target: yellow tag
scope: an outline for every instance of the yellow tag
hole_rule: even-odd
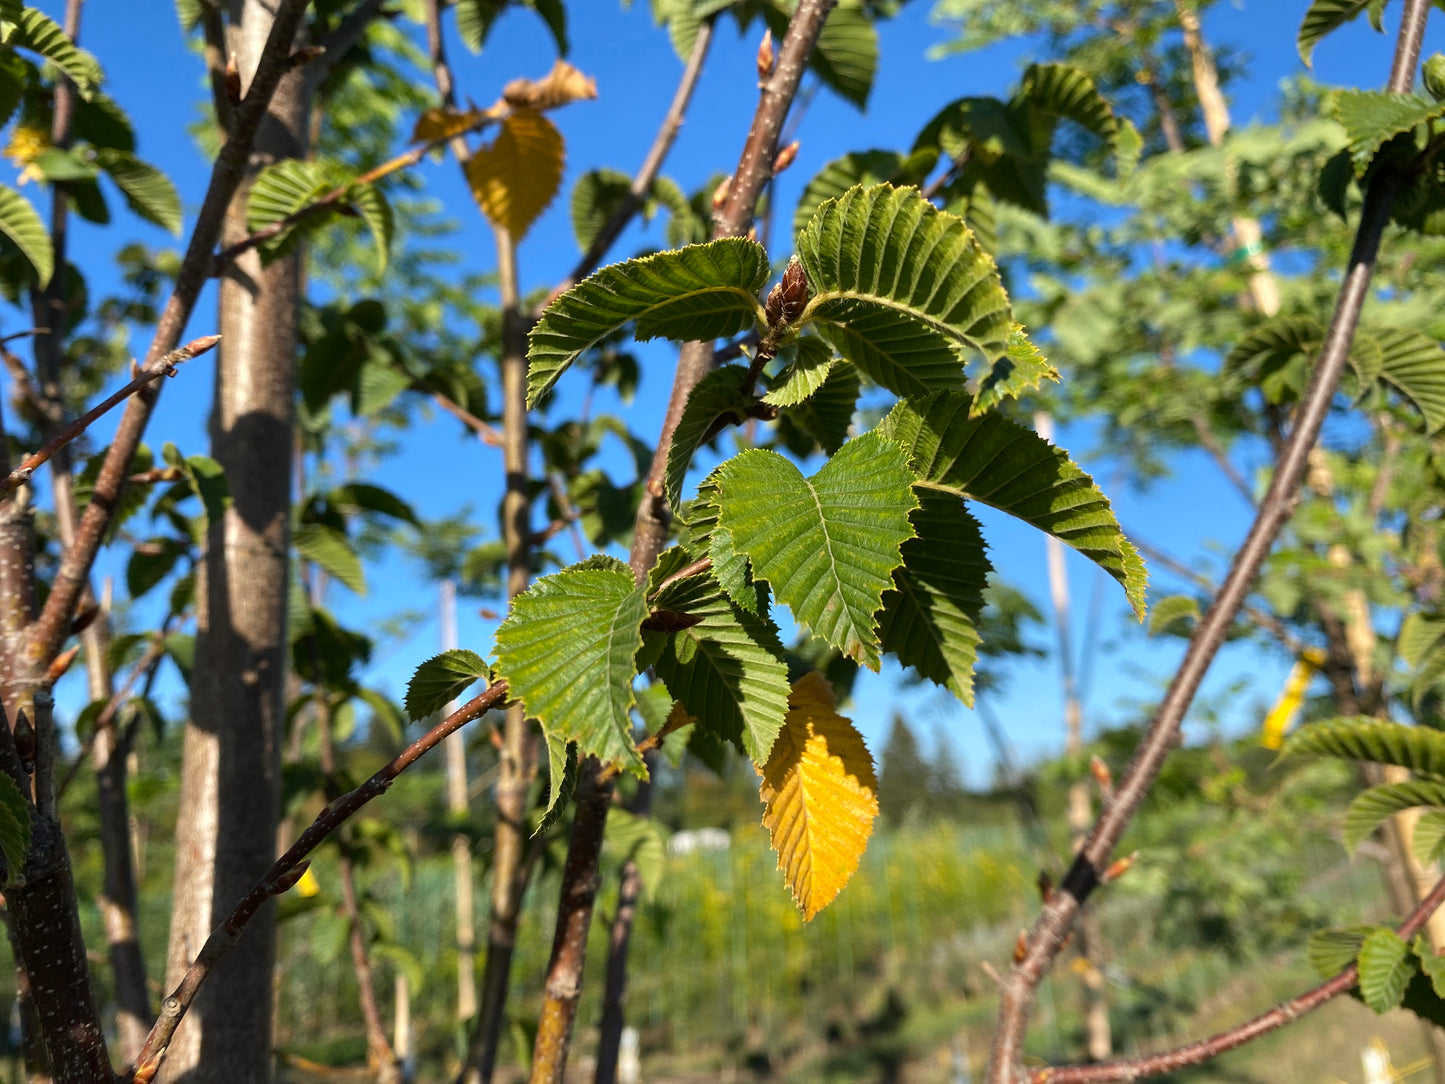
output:
[[[299,896],[307,898],[315,896],[320,893],[321,888],[312,868],[308,866],[296,884],[295,891]]]
[[[1266,749],[1277,750],[1282,746],[1285,734],[1293,723],[1299,711],[1308,685],[1316,670],[1326,659],[1325,653],[1316,648],[1306,648],[1296,661],[1289,674],[1278,699],[1266,716],[1262,724],[1261,743]]]

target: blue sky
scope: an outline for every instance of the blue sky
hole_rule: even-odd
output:
[[[572,181],[585,170],[605,165],[631,173],[642,160],[682,69],[663,30],[653,25],[645,0],[624,11],[612,0],[572,0],[572,63],[597,79],[599,98],[554,114],[569,149],[564,191],[520,248],[524,289],[555,283],[577,259],[566,207]],[[902,147],[943,104],[964,94],[1005,94],[1030,56],[1020,42],[978,54],[928,60],[930,47],[950,40],[949,29],[930,23],[927,0],[918,0],[881,29],[881,65],[866,114],[820,90],[799,126],[801,157],[779,183],[779,226],[783,230],[802,186],[826,162],[849,150]],[[199,117],[204,91],[200,61],[182,42],[170,3],[88,4],[81,39],[105,66],[109,91],[129,112],[141,134],[139,152],[174,178],[190,216],[199,204],[209,170],[183,127]],[[1153,642],[1127,620],[1122,591],[1071,552],[1075,642],[1096,641],[1086,711],[1089,728],[1132,717],[1130,706],[1157,697],[1181,650],[1178,641]],[[1202,456],[1176,458],[1173,475],[1140,494],[1099,475],[1126,528],[1185,560],[1230,552],[1247,527],[1246,508]],[[754,37],[742,41],[728,21],[720,31],[688,118],[665,170],[687,189],[734,165],[755,104]],[[369,479],[399,491],[426,516],[497,507],[501,471],[497,452],[460,437],[456,424],[442,419],[408,434],[403,450]],[[1306,0],[1241,0],[1216,6],[1204,24],[1209,41],[1243,46],[1250,58],[1250,77],[1232,90],[1235,125],[1269,118],[1280,81],[1303,72],[1293,40]],[[895,707],[913,716],[924,733],[941,726],[958,737],[961,760],[972,782],[987,778],[992,760],[974,716],[928,689],[899,693],[896,668],[860,683],[853,716],[877,753]],[[462,95],[486,105],[512,77],[542,75],[553,61],[551,40],[539,19],[522,9],[502,17],[483,55],[474,58],[452,37],[450,49]],[[1049,660],[1017,667],[1007,690],[992,704],[1023,759],[1057,749],[1062,739],[1062,713],[1054,664]],[[1206,701],[1241,681],[1246,685],[1221,716],[1231,729],[1255,724],[1280,688],[1289,661],[1245,646],[1229,647],[1201,694]],[[204,451],[211,386],[209,363],[202,359],[167,384],[147,441],[155,448],[169,439],[188,452]],[[1317,50],[1315,76],[1327,83],[1382,86],[1394,39],[1372,33],[1362,21],[1327,39]],[[332,598],[342,618],[365,626],[401,609],[426,608],[432,592],[414,565],[397,558],[369,571],[371,593],[364,599]],[[420,167],[428,188],[460,226],[454,241],[467,272],[490,270],[495,260],[491,239],[450,160]],[[996,567],[1046,609],[1043,536],[985,510],[985,531]],[[105,286],[114,250],[131,238],[167,244],[159,230],[123,219],[120,228],[76,226],[71,257],[91,274],[93,297]],[[440,647],[437,627],[426,622],[405,642],[379,645],[370,678],[399,696],[413,667]],[[654,433],[671,378],[666,353],[649,351],[655,362],[631,411],[630,424],[639,433]],[[487,653],[493,625],[462,600],[461,643]],[[634,227],[612,251],[615,259],[663,242],[659,234]],[[205,295],[188,333],[208,334],[216,325],[214,295]],[[1091,434],[1065,428],[1058,442],[1087,460]],[[29,325],[27,316],[9,309],[0,322],[5,330]],[[1179,589],[1157,573],[1155,595]],[[106,420],[94,436],[104,444],[115,422]],[[1442,47],[1438,18],[1426,49]],[[148,331],[140,331],[131,348],[143,353]],[[121,575],[115,561],[103,560],[101,570]],[[38,5],[58,15],[58,0]]]

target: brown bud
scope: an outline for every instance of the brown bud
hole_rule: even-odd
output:
[[[1131,868],[1138,856],[1138,852],[1136,851],[1128,855],[1117,859],[1106,869],[1101,879],[1101,883],[1107,884],[1117,879]]]
[[[46,680],[48,684],[52,685],[60,679],[68,670],[79,652],[80,645],[76,644],[63,652],[53,660],[47,670]]]
[[[712,196],[712,207],[715,212],[721,209],[726,202],[729,194],[731,183],[731,177],[726,177],[719,183]]]
[[[1108,765],[1097,755],[1093,755],[1090,762],[1090,770],[1103,795],[1107,798],[1112,798],[1112,775]]]
[[[758,77],[760,84],[769,79],[774,69],[776,57],[770,30],[766,30],[756,55],[756,62]]]
[[[309,860],[298,863],[275,878],[272,882],[270,888],[270,894],[279,896],[290,890],[305,874],[310,865]]]
[[[37,743],[36,732],[30,721],[27,713],[22,709],[17,712],[16,719],[13,729],[13,738],[16,751],[23,763],[28,766],[34,763]]]
[[[806,273],[795,255],[790,260],[779,282],[768,295],[765,306],[765,312],[769,328],[776,329],[787,327],[795,323],[803,311],[810,297],[810,288]]]
[[[241,81],[235,55],[231,54],[227,61],[224,73],[224,84],[226,95],[232,105],[239,105],[242,99]]]
[[[1021,929],[1015,943],[1013,951],[1013,961],[1017,964],[1023,962],[1027,955],[1028,947],[1028,931],[1025,929]]]
[[[800,146],[800,141],[795,140],[780,150],[775,157],[773,164],[772,171],[775,176],[786,170],[796,159]]]
[[[1041,870],[1037,876],[1037,885],[1043,902],[1047,903],[1051,900],[1054,890],[1052,879],[1048,872]]]

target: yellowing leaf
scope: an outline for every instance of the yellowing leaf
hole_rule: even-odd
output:
[[[418,118],[411,137],[412,143],[430,143],[451,138],[477,128],[494,116],[493,111],[474,108],[464,111],[438,107],[427,110]]]
[[[795,682],[789,700],[789,710],[763,772],[760,794],[765,806],[763,822],[793,895],[808,922],[828,904],[856,871],[878,812],[876,776],[872,759],[862,739],[850,720],[837,714],[831,687],[821,674],[813,672]]]
[[[492,144],[474,154],[466,163],[466,176],[473,195],[483,212],[493,224],[507,230],[514,242],[519,241],[557,193],[562,177],[564,150],[563,138],[553,125],[539,113],[530,109],[518,109],[501,123],[501,130]]]
[[[515,79],[506,84],[502,93],[503,100],[515,108],[530,108],[539,110],[555,108],[577,100],[597,98],[596,81],[565,61],[557,59],[548,75],[539,80]]]

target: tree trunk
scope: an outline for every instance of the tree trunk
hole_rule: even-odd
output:
[[[294,255],[263,267],[254,249],[229,266],[221,284],[221,347],[212,420],[212,453],[225,469],[234,502],[222,518],[210,524],[198,588],[198,633],[189,725],[185,736],[173,914],[167,984],[176,984],[212,929],[274,861],[279,810],[280,750],[284,735],[284,693],[288,669],[286,628],[296,319],[301,265]],[[220,963],[174,1038],[164,1070],[165,1080],[249,1084],[272,1079],[272,1009],[276,938],[274,902],[253,919],[240,946]],[[246,177],[229,206],[224,243],[246,236],[245,207],[251,181],[265,165],[304,154],[308,108],[304,70],[295,68],[283,76],[255,142]],[[274,20],[267,0],[237,0],[231,42],[243,82],[247,84]]]
[[[475,968],[476,937],[475,932],[473,867],[470,838],[460,832],[453,836],[451,843],[454,870],[457,971],[458,987],[456,1020],[464,1025],[478,1013]],[[466,819],[470,811],[466,757],[467,732],[460,730],[444,740],[446,781],[449,813],[455,818]],[[441,583],[439,607],[443,650],[448,651],[458,648],[455,580],[447,579]],[[458,703],[454,700],[444,706],[443,715],[449,715],[457,709]]]

